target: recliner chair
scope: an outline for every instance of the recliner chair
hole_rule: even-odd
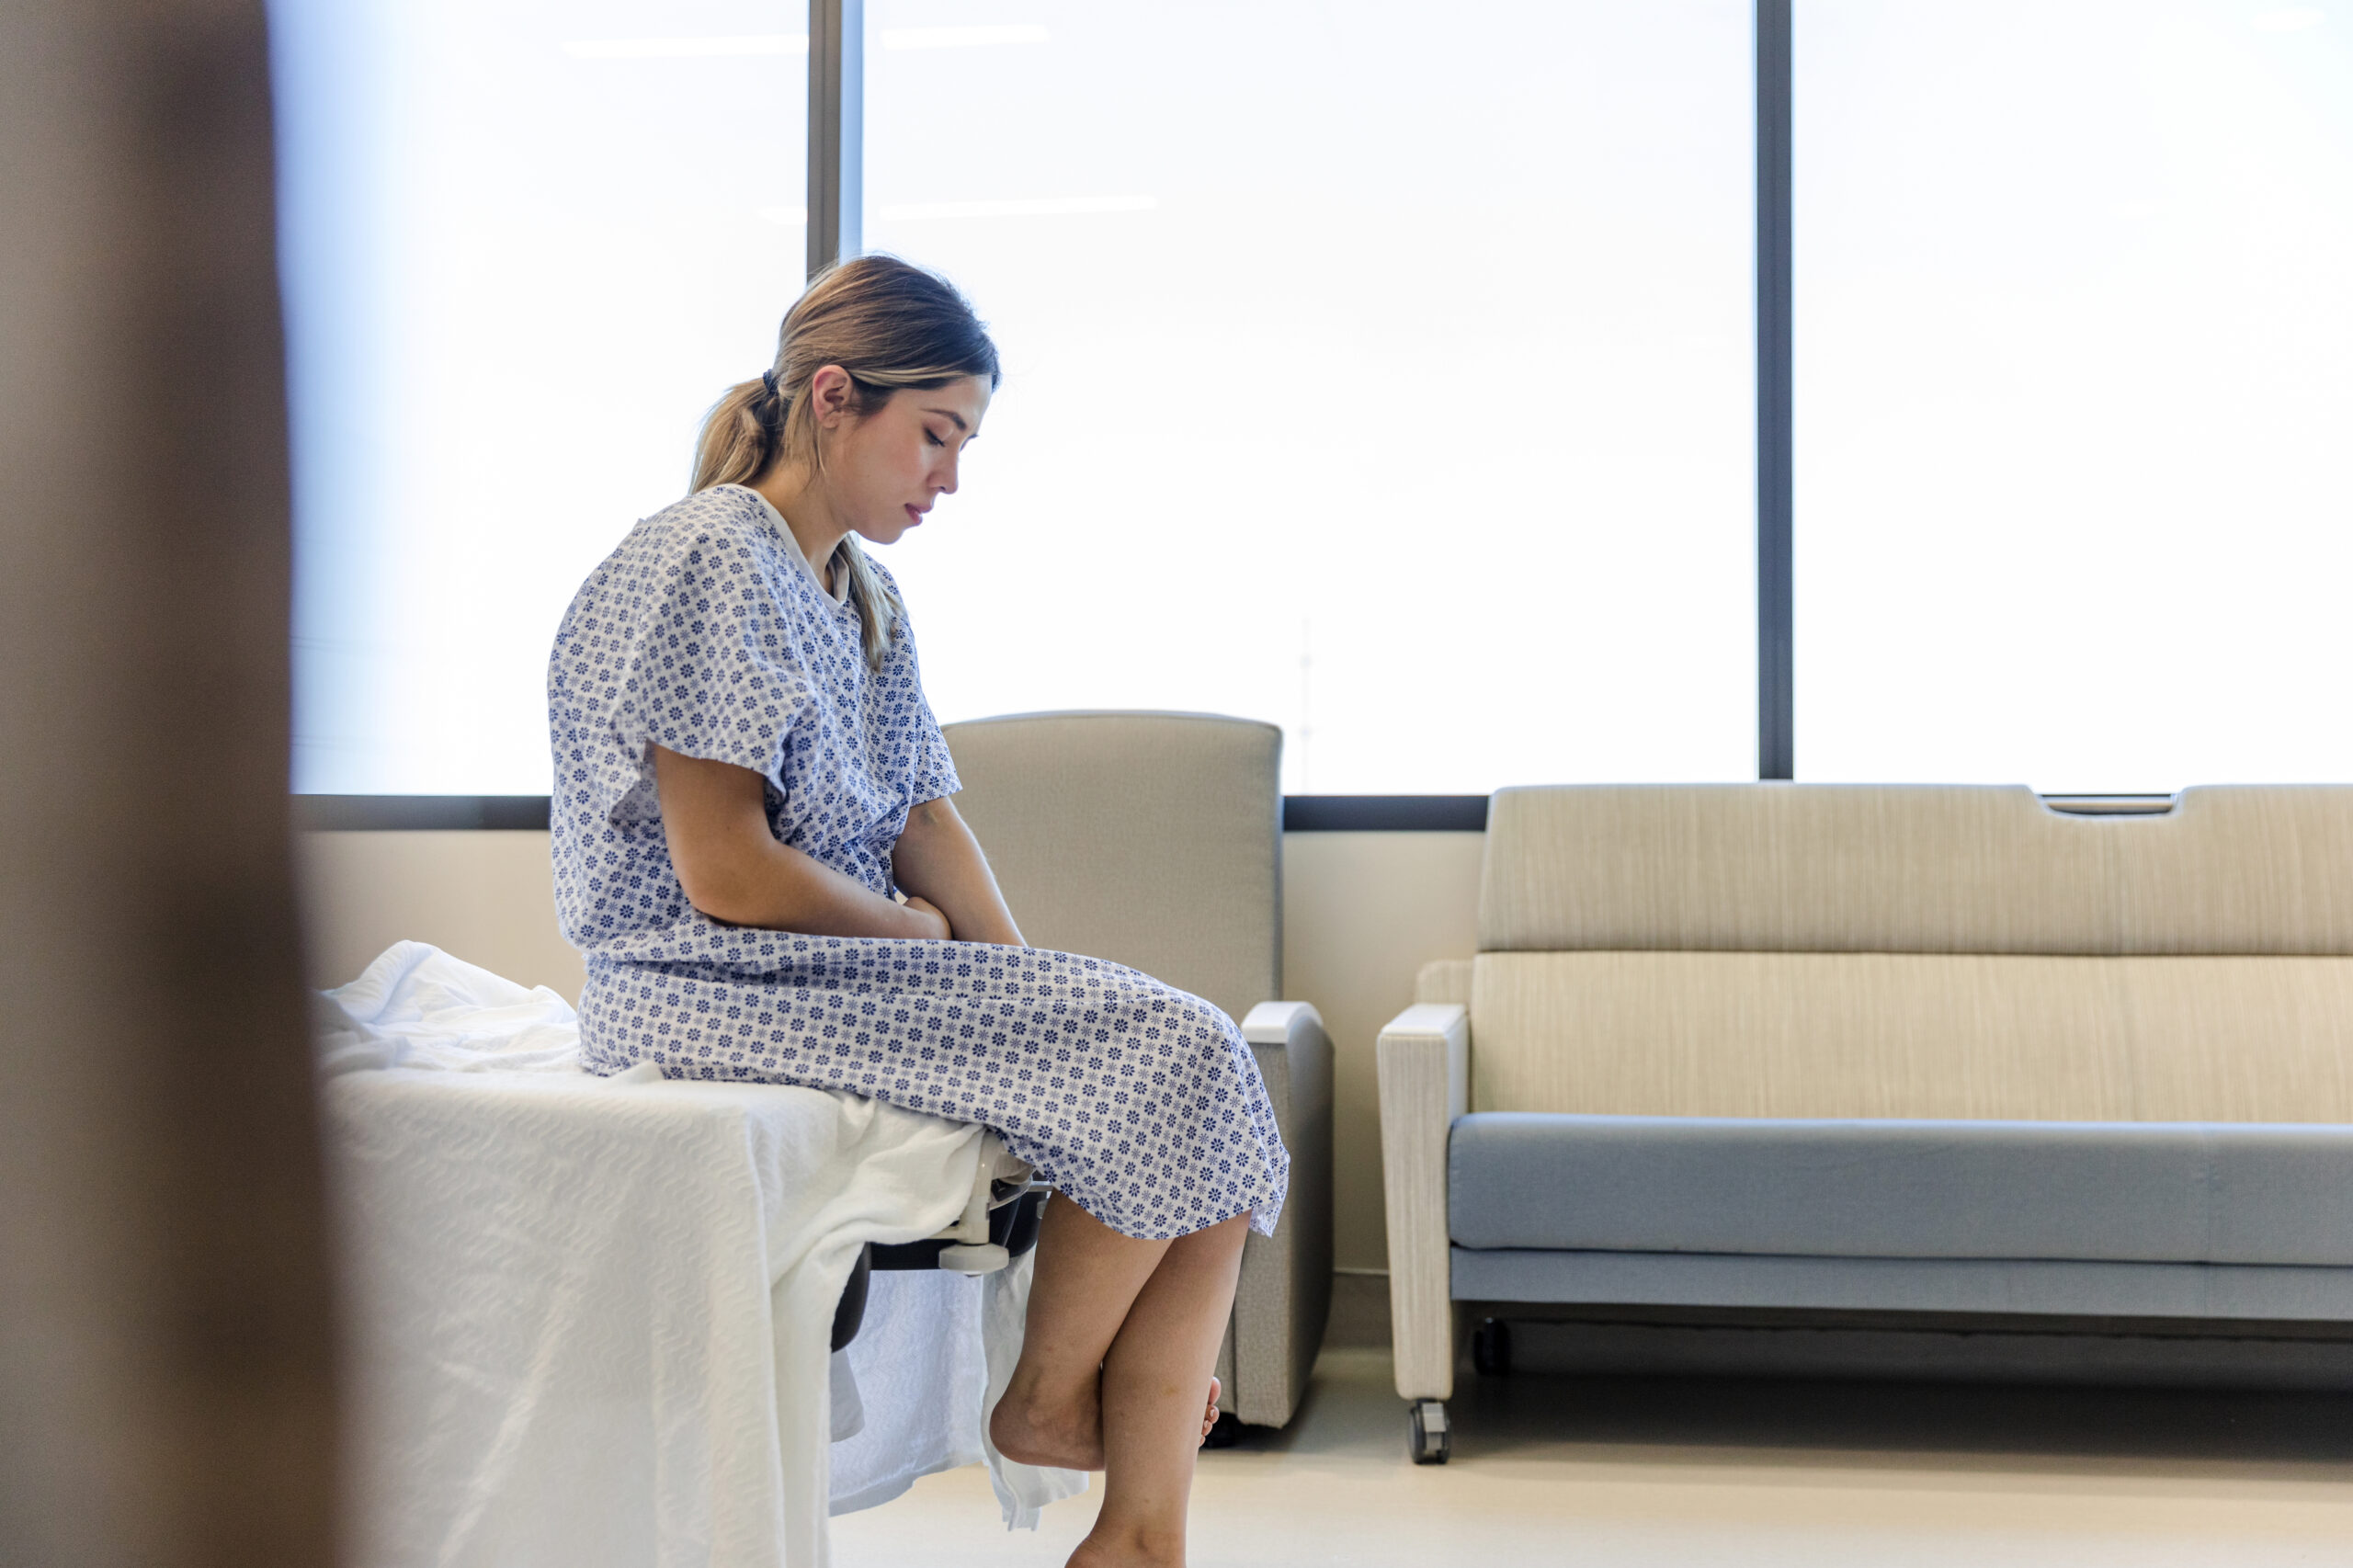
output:
[[[1275,1237],[1248,1236],[1232,1322],[1217,1363],[1227,1412],[1211,1441],[1231,1440],[1238,1424],[1280,1427],[1295,1413],[1322,1340],[1332,1282],[1332,1049],[1318,1013],[1306,1003],[1270,1000],[1281,995],[1281,731],[1265,722],[1200,714],[1112,711],[1017,715],[951,724],[944,732],[964,788],[955,803],[976,835],[1029,943],[1126,963],[1213,1003],[1239,1020],[1255,1053],[1293,1163],[1288,1201]]]

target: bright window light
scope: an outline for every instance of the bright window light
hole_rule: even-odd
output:
[[[2353,42],[2340,6],[2270,9],[2208,0],[1798,0],[1795,47],[1796,759],[1802,778],[2023,781],[2054,791],[2168,791],[2200,781],[2353,779],[2345,608],[2353,556]]]
[[[295,788],[330,793],[545,793],[550,786],[543,672],[557,619],[584,576],[634,522],[683,494],[699,418],[728,385],[763,369],[805,269],[806,6],[767,0],[273,0],[270,15],[281,171],[281,256],[288,313],[297,520]]]
[[[2252,25],[2260,30],[2270,32],[2289,32],[2301,31],[2325,25],[2327,19],[2326,12],[2316,6],[2293,6],[2258,12],[2252,19]]]
[[[561,46],[563,52],[574,58],[614,60],[710,58],[761,56],[805,55],[808,49],[807,35],[773,33],[719,36],[653,37],[565,40]]]
[[[1049,42],[1049,28],[1040,25],[1017,24],[1014,25],[950,26],[881,28],[879,36],[885,50],[953,49],[1022,44],[1036,44]]]
[[[1138,707],[1215,710],[1269,719],[1286,729],[1286,788],[1296,792],[1461,792],[1542,779],[1751,778],[1755,754],[1751,31],[1749,0],[1484,0],[1455,6],[1310,0],[1063,0],[1022,8],[1052,40],[1046,48],[869,53],[866,241],[943,270],[994,324],[1009,372],[956,495],[884,557],[908,593],[932,699],[943,720],[1039,709]],[[975,8],[935,0],[871,0],[881,37],[967,22]]]
[[[880,209],[880,216],[885,222],[915,222],[933,219],[1008,217],[1041,217],[1152,211],[1159,203],[1149,195],[1124,195],[1120,196],[1046,198],[886,204]]]

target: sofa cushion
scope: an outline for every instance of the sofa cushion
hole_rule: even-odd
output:
[[[2053,813],[2026,787],[1766,784],[1701,786],[1581,786],[1506,790],[1491,801],[1479,920],[1481,951],[1585,949],[2065,954],[2353,954],[2353,786],[2230,786],[2187,790],[2165,815],[2079,818]]]
[[[2353,960],[2336,958],[2109,958],[1848,953],[1562,952],[1481,954],[1474,961],[1472,997],[1472,1109],[1580,1114],[2165,1121],[2353,1122]]]
[[[1455,1123],[1448,1153],[1450,1238],[1462,1247],[1869,1257],[2049,1259],[2353,1266],[2353,1126],[1659,1118],[1499,1113],[1466,1115]]]

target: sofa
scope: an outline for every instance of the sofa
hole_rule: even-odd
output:
[[[2071,815],[2023,788],[1757,785],[1509,789],[1491,802],[1474,958],[1430,965],[1377,1045],[1396,1379],[1416,1460],[1442,1463],[1462,1324],[1541,1307],[1705,1310],[1721,1321],[1813,1313],[1849,1323],[1995,1321],[2078,1331],[2156,1324],[2182,1333],[2268,1324],[2353,1335],[2353,787],[2221,787],[2187,790],[2162,811]]]
[[[1233,1441],[1242,1426],[1282,1427],[1297,1410],[1324,1335],[1332,1282],[1333,1049],[1315,1007],[1282,997],[1280,730],[1270,723],[1213,715],[1141,711],[1077,711],[1016,715],[951,723],[943,730],[963,787],[955,802],[980,841],[1028,942],[1127,963],[1217,1005],[1239,1022],[1263,1076],[1292,1163],[1288,1199],[1274,1236],[1247,1236],[1233,1313],[1217,1361],[1225,1406],[1212,1445]]]

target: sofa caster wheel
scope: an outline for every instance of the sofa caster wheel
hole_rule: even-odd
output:
[[[1435,1400],[1416,1401],[1409,1409],[1409,1449],[1415,1464],[1444,1464],[1450,1454],[1450,1437],[1445,1403]]]
[[[1473,1333],[1472,1339],[1472,1354],[1475,1369],[1482,1376],[1501,1377],[1510,1373],[1512,1359],[1512,1341],[1509,1324],[1502,1319],[1489,1318],[1482,1321]]]
[[[1206,1449],[1221,1449],[1233,1447],[1240,1440],[1242,1425],[1237,1415],[1229,1411],[1220,1413],[1201,1445]]]

